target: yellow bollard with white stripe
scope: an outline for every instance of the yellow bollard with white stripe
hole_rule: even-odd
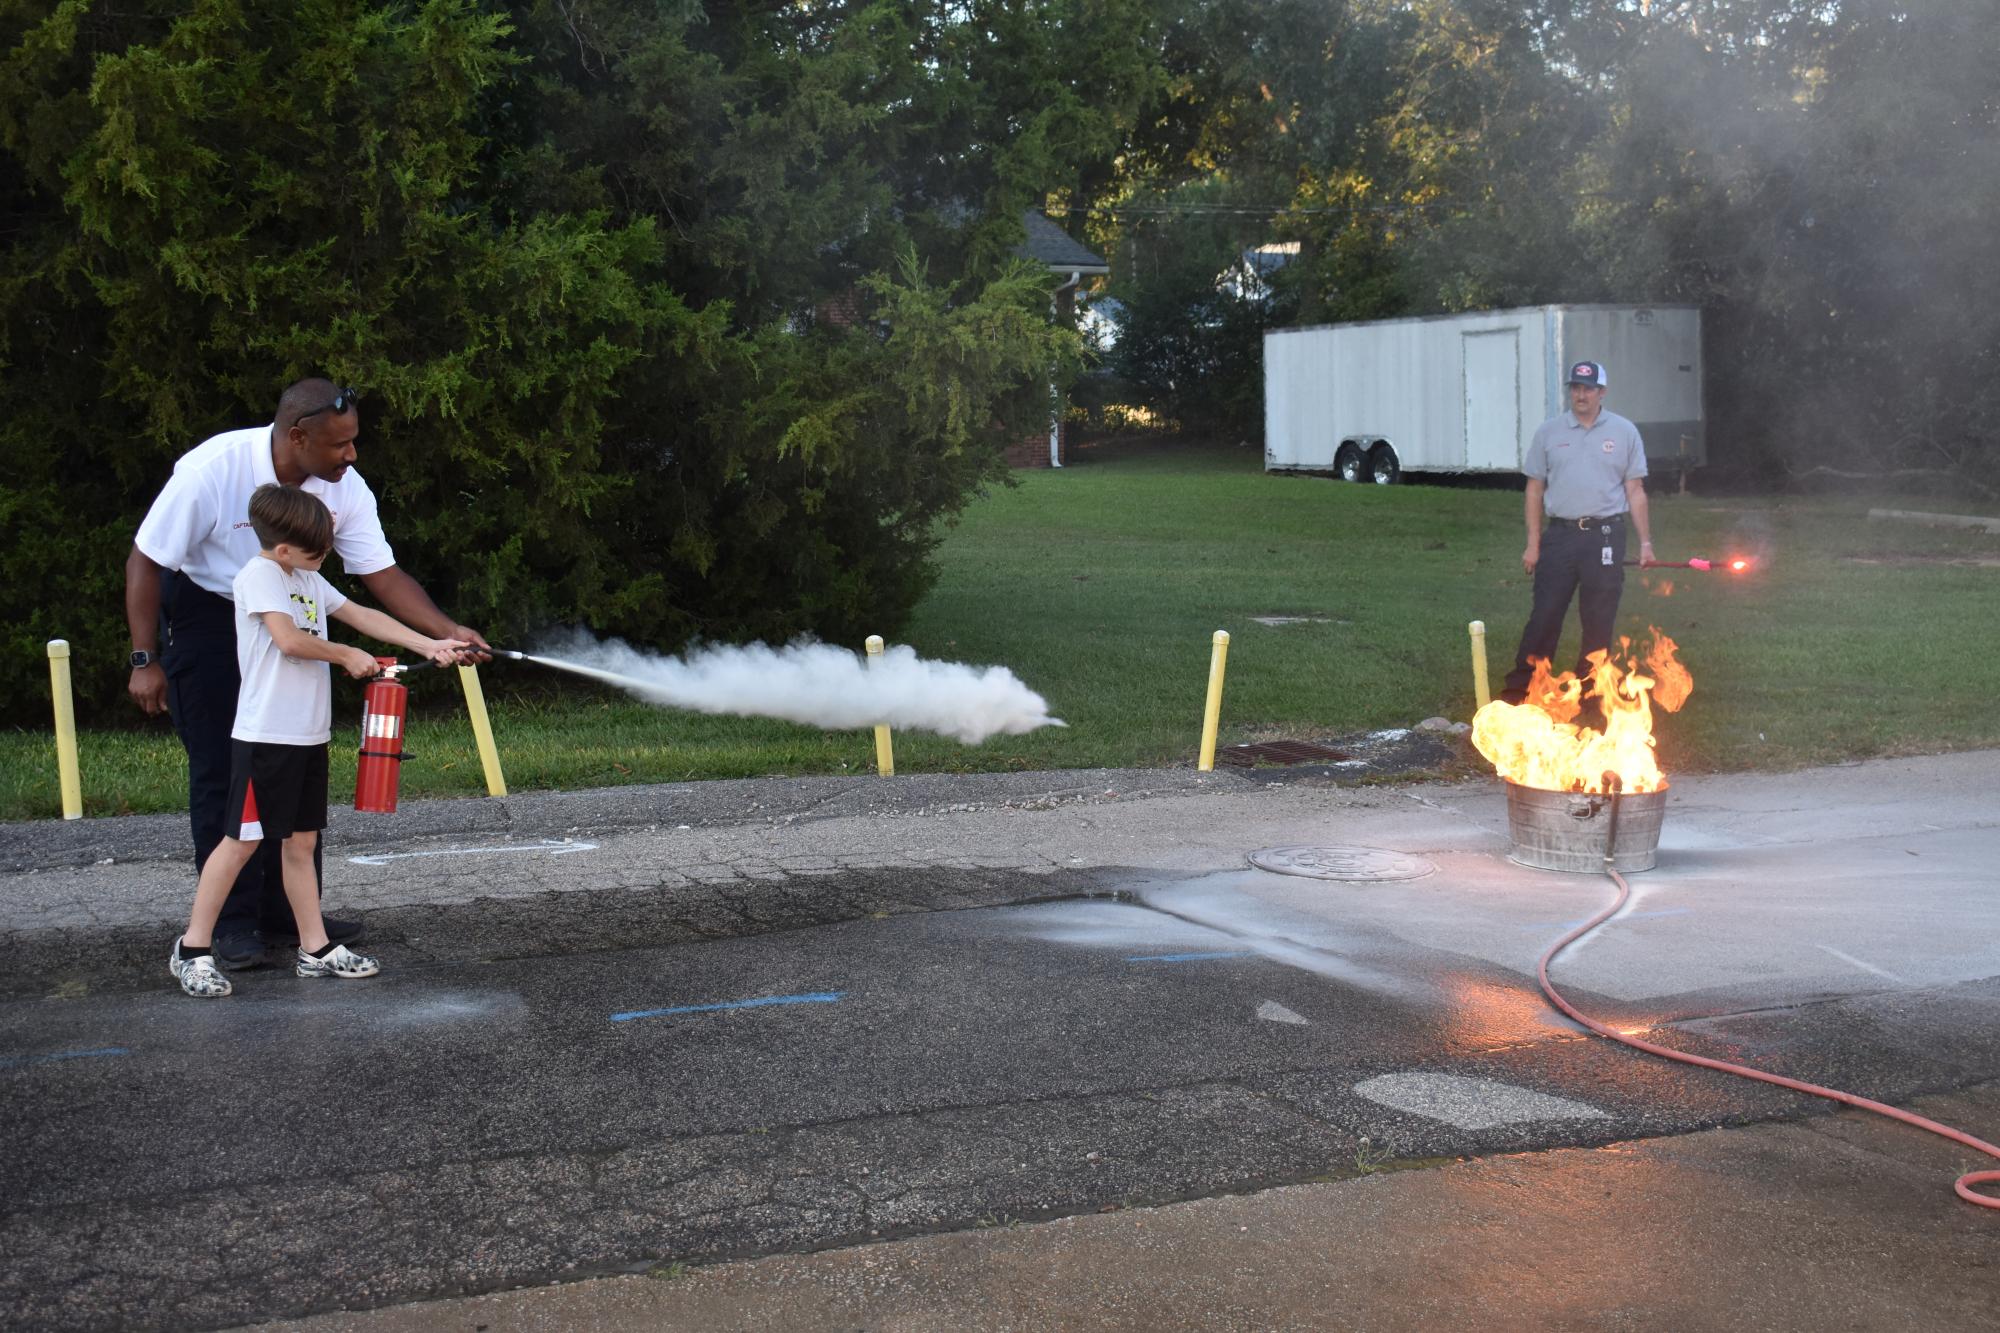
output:
[[[1483,708],[1490,700],[1487,654],[1485,640],[1485,628],[1483,621],[1473,620],[1468,625],[1470,638],[1476,702],[1476,707]]]
[[[1198,768],[1204,772],[1213,770],[1228,647],[1231,638],[1226,631],[1216,630],[1212,638],[1213,646]]]
[[[884,723],[874,726],[874,734],[878,772],[883,777],[894,776],[893,746],[890,727]],[[875,660],[880,658],[884,651],[884,641],[880,635],[871,635],[864,641],[871,668]]]
[[[51,682],[60,792],[64,820],[73,820],[82,818],[82,801],[80,787],[80,768],[73,705],[70,663],[70,647],[66,640],[56,639],[47,643]]]
[[[508,795],[482,689],[475,666],[462,664],[458,669],[489,795],[494,798],[503,798]]]

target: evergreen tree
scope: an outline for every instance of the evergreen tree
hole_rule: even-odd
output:
[[[0,604],[12,711],[35,714],[42,640],[71,638],[85,710],[117,718],[124,674],[120,568],[133,531],[177,456],[215,430],[266,420],[281,386],[319,372],[364,389],[362,461],[401,561],[455,614],[499,637],[563,620],[674,649],[691,639],[892,633],[926,586],[939,525],[1002,472],[1000,448],[1046,419],[1048,378],[1075,365],[1075,335],[1047,324],[1049,276],[1010,260],[1022,208],[1107,168],[1148,90],[1147,26],[1137,0],[1053,0],[1038,4],[527,4],[510,11],[468,0],[397,4],[318,0],[279,9],[212,0],[101,11],[80,0],[21,0],[0,14],[0,198],[14,231],[0,268]]]

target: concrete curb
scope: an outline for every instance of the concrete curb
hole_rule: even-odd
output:
[[[1030,807],[1245,788],[1245,779],[1230,770],[1207,773],[1176,769],[1093,769],[1041,772],[741,779],[520,794],[502,798],[451,798],[409,801],[393,816],[363,814],[337,804],[330,813],[329,838],[347,843],[513,833],[572,834],[664,825],[696,828],[880,814],[967,812],[985,808]],[[186,857],[189,833],[185,814],[156,814],[70,821],[51,820],[0,825],[0,872],[58,868],[98,863]]]

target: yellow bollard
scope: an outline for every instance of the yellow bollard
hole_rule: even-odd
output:
[[[874,727],[874,733],[878,771],[882,777],[894,776],[893,746],[890,727],[885,724],[879,724]],[[874,659],[878,659],[884,651],[884,641],[880,635],[870,635],[866,640],[865,647],[872,668]]]
[[[1213,770],[1227,653],[1230,637],[1226,631],[1218,630],[1213,633],[1213,646],[1198,768],[1204,772]]]
[[[1490,700],[1487,657],[1485,641],[1485,628],[1483,621],[1473,620],[1469,625],[1476,703],[1477,707],[1483,708]]]
[[[481,684],[475,666],[461,665],[458,669],[490,798],[505,798],[507,792]]]
[[[47,642],[54,713],[54,723],[62,807],[64,820],[80,819],[82,815],[79,758],[73,708],[70,663],[70,648],[66,640],[57,639]]]

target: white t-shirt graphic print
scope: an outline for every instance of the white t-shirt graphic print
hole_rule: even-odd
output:
[[[328,618],[348,600],[316,571],[288,572],[274,560],[259,555],[250,559],[235,577],[232,587],[236,615],[237,647],[241,684],[232,738],[245,741],[297,745],[325,744],[330,738],[331,702],[331,663],[293,658],[281,652],[263,621],[263,612],[287,612],[298,629],[322,639],[328,638]]]

